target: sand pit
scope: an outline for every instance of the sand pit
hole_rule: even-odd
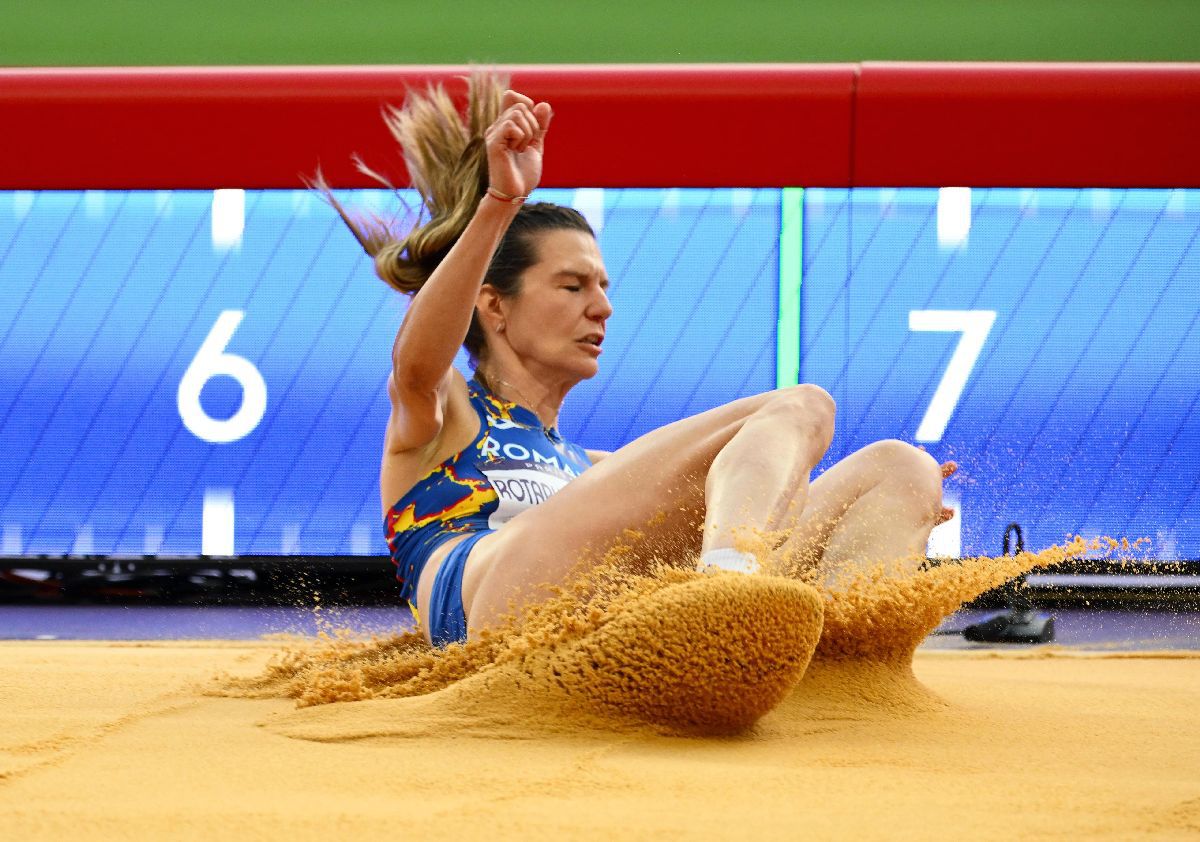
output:
[[[854,836],[921,838],[948,833],[999,839],[1022,833],[1038,838],[1194,838],[1200,826],[1200,739],[1194,727],[1200,704],[1200,658],[1149,654],[1128,657],[1045,654],[996,656],[922,652],[915,658],[915,675],[936,701],[896,709],[862,701],[854,689],[871,676],[817,668],[747,735],[735,738],[667,737],[638,732],[529,730],[443,712],[426,699],[370,701],[296,709],[294,700],[218,698],[198,692],[216,670],[254,676],[278,650],[278,644],[94,644],[32,642],[0,644],[0,806],[8,839],[214,838],[395,838],[566,837],[619,834],[626,838]],[[303,715],[318,715],[304,724],[334,737],[332,742],[283,736]]]
[[[882,589],[865,584],[822,594],[791,581],[672,573],[622,584],[585,602],[566,594],[521,632],[434,654],[411,640],[143,644],[36,642],[0,644],[0,804],[9,838],[286,837],[547,838],[611,835],[630,837],[921,837],[949,833],[981,837],[1194,838],[1200,827],[1200,739],[1194,727],[1200,704],[1200,657],[1194,653],[1082,654],[1047,648],[1003,653],[913,651],[928,629],[968,591],[1040,559],[1031,557],[932,570]]]

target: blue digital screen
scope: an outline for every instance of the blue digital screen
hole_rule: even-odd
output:
[[[385,388],[393,343],[407,300],[376,279],[369,260],[333,212],[308,191],[230,191],[175,192],[0,192],[0,528],[4,555],[386,554],[378,480],[384,430],[390,409]],[[565,434],[589,448],[614,449],[652,428],[774,385],[779,199],[778,190],[584,190],[540,190],[536,198],[578,206],[596,227],[612,283],[614,314],[609,322],[601,374],[571,393],[559,424]],[[338,195],[348,206],[389,216],[415,205],[416,195],[385,191],[348,191]]]
[[[544,190],[537,197],[579,207],[598,230],[614,303],[599,376],[578,386],[563,408],[562,432],[586,447],[613,450],[652,428],[795,378],[784,363],[799,357],[798,378],[827,388],[839,403],[836,439],[819,469],[877,439],[902,438],[963,466],[946,495],[961,516],[936,530],[930,551],[950,555],[995,554],[1006,524],[1020,522],[1031,549],[1058,542],[1068,533],[1152,538],[1157,557],[1200,557],[1200,530],[1190,513],[1200,502],[1200,190],[892,189]],[[374,277],[370,262],[332,211],[307,191],[0,192],[0,551],[6,555],[386,554],[378,486],[390,351],[407,301]],[[339,193],[346,205],[386,215],[402,215],[416,197],[379,190]],[[781,243],[786,202],[800,201],[802,223]],[[779,307],[799,287],[799,311]]]
[[[857,189],[806,191],[801,376],[828,389],[839,404],[838,432],[827,460],[835,460],[881,437],[923,443],[934,456],[960,462],[961,474],[947,486],[947,495],[961,513],[961,554],[997,554],[1007,523],[1020,523],[1028,545],[1044,548],[1071,534],[1152,539],[1151,555],[1171,559],[1200,557],[1200,523],[1192,516],[1200,497],[1200,192],[1179,190]]]

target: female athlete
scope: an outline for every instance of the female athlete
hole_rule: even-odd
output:
[[[799,558],[826,577],[857,562],[923,557],[930,529],[948,513],[941,507],[942,479],[955,469],[900,441],[880,441],[846,458],[810,483],[810,475],[833,436],[834,402],[819,386],[803,385],[737,400],[651,432],[612,453],[589,451],[563,440],[555,426],[563,400],[576,384],[597,374],[611,308],[605,265],[588,222],[573,208],[524,201],[539,182],[552,114],[550,105],[502,88],[494,77],[477,73],[471,80],[465,121],[440,87],[414,95],[388,119],[430,218],[400,238],[384,226],[351,219],[326,190],[328,197],[374,260],[378,276],[413,299],[395,339],[388,388],[391,405],[380,477],[386,534],[402,589],[431,643],[461,642],[564,582],[637,529],[642,549],[711,568],[750,572],[758,568],[757,556],[734,546],[738,532],[786,536],[771,549],[782,557]],[[463,344],[477,367],[469,382],[451,364]]]

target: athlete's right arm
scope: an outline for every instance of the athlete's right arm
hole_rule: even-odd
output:
[[[441,431],[454,358],[467,333],[482,279],[489,262],[517,208],[485,196],[463,234],[413,300],[399,329],[393,350],[391,433],[388,450],[399,452],[424,446],[435,439]]]
[[[467,333],[480,287],[491,259],[520,206],[487,194],[480,199],[474,215],[462,234],[413,299],[398,332],[393,351],[393,365],[389,393],[393,400],[389,451],[398,452],[428,445],[441,431],[450,388],[452,362]],[[543,141],[551,116],[550,107],[508,90],[503,97],[501,114],[485,135],[490,186],[506,196],[526,196],[537,184],[541,176]]]

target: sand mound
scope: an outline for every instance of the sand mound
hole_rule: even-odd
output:
[[[745,730],[783,699],[805,672],[820,636],[822,617],[821,599],[815,589],[794,580],[725,574],[683,583],[658,591],[639,603],[636,610],[620,614],[595,633],[557,651],[543,663],[569,693],[595,709],[679,730],[726,734]]]
[[[622,609],[593,616],[594,628],[585,633],[545,635],[540,645],[530,646],[527,632],[490,666],[433,693],[412,698],[369,702],[344,710],[313,706],[270,724],[272,729],[289,736],[320,740],[361,739],[435,733],[477,733],[489,735],[589,729],[651,728],[671,733],[727,734],[745,730],[783,699],[802,676],[816,646],[821,626],[821,599],[815,590],[799,582],[773,577],[723,575],[687,577],[621,601]]]

